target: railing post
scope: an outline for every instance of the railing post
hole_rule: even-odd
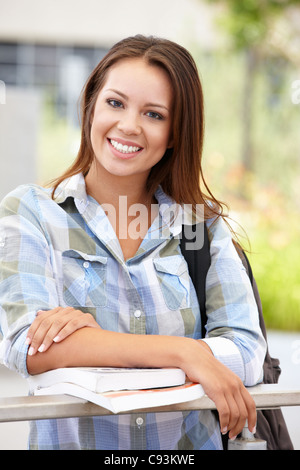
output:
[[[246,422],[246,424],[242,431],[241,436],[242,437],[239,437],[234,440],[229,440],[228,443],[228,450],[267,450],[267,442],[264,440],[259,439],[255,438],[254,434],[250,432],[248,428],[248,424]]]

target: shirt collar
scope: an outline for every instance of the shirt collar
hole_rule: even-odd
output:
[[[155,193],[155,197],[158,202],[159,208],[159,212],[166,230],[165,235],[169,232],[169,235],[178,236],[182,231],[182,225],[184,224],[191,225],[195,223],[195,217],[190,205],[181,205],[177,203],[163,191],[160,185]],[[74,198],[75,204],[78,210],[81,214],[85,211],[89,203],[84,176],[82,173],[78,173],[64,180],[57,188],[55,200],[58,204],[62,203],[69,197]],[[203,221],[201,213],[197,219]]]
[[[56,191],[55,201],[59,204],[63,203],[68,197],[74,198],[75,204],[79,212],[83,213],[89,203],[88,198],[86,191],[86,186],[84,177],[82,173],[78,173],[64,180],[58,187]]]
[[[163,228],[165,232],[169,232],[169,235],[175,236],[180,234],[182,230],[183,210],[182,205],[178,204],[169,196],[162,190],[161,186],[159,186],[155,193],[155,197],[158,202],[159,208],[159,212],[161,216],[163,224]],[[165,233],[166,237],[168,237],[168,233]]]

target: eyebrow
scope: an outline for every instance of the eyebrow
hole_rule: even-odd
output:
[[[165,106],[164,105],[150,102],[146,103],[145,104],[146,107],[150,106],[151,107],[162,108],[168,111],[169,113],[169,109]],[[116,93],[123,98],[123,99],[128,100],[128,96],[120,91],[116,89],[108,89],[105,91],[111,91],[115,93]]]

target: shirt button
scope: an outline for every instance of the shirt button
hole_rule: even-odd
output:
[[[143,418],[139,417],[136,419],[136,423],[138,427],[139,425],[139,427],[142,426],[142,425],[144,422]]]
[[[83,267],[87,269],[88,267],[89,269],[90,263],[86,261],[86,262],[83,263]]]
[[[140,310],[136,310],[134,313],[134,315],[136,318],[140,318],[140,317],[142,313]]]

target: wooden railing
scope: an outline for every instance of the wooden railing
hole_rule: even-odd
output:
[[[71,396],[65,395],[54,395],[52,396],[32,396],[0,398],[0,422],[38,420],[42,419],[59,418],[108,415],[112,413],[106,409],[85,400]],[[255,402],[257,409],[269,409],[288,406],[300,406],[300,389],[295,389],[283,388],[277,384],[272,384],[268,385],[263,384],[248,388]],[[189,402],[145,409],[141,409],[130,411],[130,413],[175,411],[209,409],[215,409],[214,402],[204,395],[202,398]]]
[[[71,396],[65,395],[54,395],[52,396],[32,396],[0,398],[0,422],[17,421],[24,421],[59,418],[108,415],[112,413],[106,409],[85,400]],[[283,387],[277,384],[261,384],[256,386],[247,388],[255,401],[256,409],[271,409],[289,406],[300,406],[300,388],[296,389]],[[130,413],[155,412],[188,411],[206,409],[215,409],[214,402],[204,395],[202,398],[189,402],[145,409],[132,410]]]

